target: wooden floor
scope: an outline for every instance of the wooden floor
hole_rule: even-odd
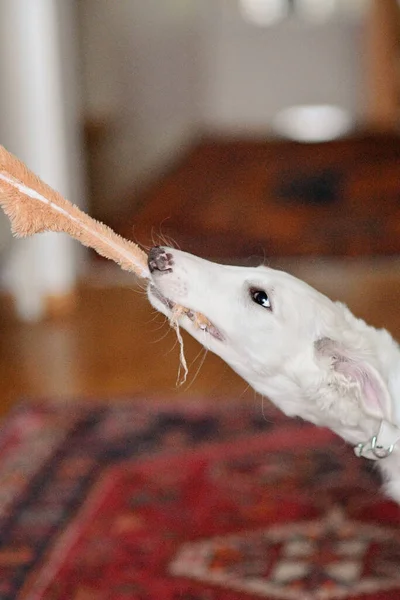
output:
[[[243,399],[259,402],[243,381],[215,356],[208,354],[197,376],[203,354],[198,344],[185,333],[185,346],[188,362],[193,363],[187,383],[177,389],[178,353],[175,335],[160,315],[155,315],[146,298],[130,279],[119,280],[118,270],[100,265],[100,272],[89,278],[81,288],[79,294],[79,304],[74,314],[67,318],[32,324],[21,324],[12,319],[4,306],[0,311],[0,369],[1,391],[0,415],[4,415],[21,397],[44,397],[64,399],[110,397],[140,393],[145,397],[154,394],[177,398],[193,398],[199,394],[214,398],[227,395],[243,395]],[[400,261],[385,260],[379,262],[339,261],[335,263],[308,261],[280,264],[335,298],[346,301],[356,314],[377,326],[386,326],[396,337],[400,338]]]

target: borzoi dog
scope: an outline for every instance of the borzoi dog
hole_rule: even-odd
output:
[[[201,343],[221,357],[258,392],[267,397],[287,415],[297,416],[330,429],[354,446],[356,455],[378,461],[386,481],[386,492],[400,503],[400,353],[398,345],[386,330],[377,330],[354,316],[344,304],[332,301],[302,281],[286,273],[265,267],[251,268],[217,264],[171,248],[155,247],[149,253],[150,283],[148,289],[149,298],[153,306],[170,318],[175,303],[205,315],[211,324],[203,330],[195,326],[188,315],[181,317],[179,324]]]

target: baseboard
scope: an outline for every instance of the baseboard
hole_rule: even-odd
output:
[[[79,302],[79,294],[77,288],[72,291],[64,294],[50,295],[44,296],[43,303],[44,308],[43,313],[37,320],[55,319],[68,317],[75,312]],[[0,318],[9,321],[26,321],[18,313],[14,296],[6,291],[0,291]]]
[[[44,298],[44,318],[59,318],[68,316],[75,312],[78,305],[78,293],[77,288],[67,293],[48,295]]]

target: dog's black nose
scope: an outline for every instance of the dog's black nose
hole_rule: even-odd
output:
[[[172,272],[173,260],[172,254],[166,252],[164,248],[157,246],[151,249],[148,256],[148,264],[150,272],[152,273],[156,271],[165,272]]]

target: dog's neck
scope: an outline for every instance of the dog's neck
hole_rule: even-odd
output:
[[[291,394],[287,392],[282,394],[277,391],[281,386],[281,382],[277,381],[275,386],[269,380],[269,384],[264,384],[259,391],[267,396],[289,416],[294,417],[298,416],[319,426],[328,427],[343,439],[354,447],[357,456],[378,461],[383,460],[393,453],[400,455],[400,428],[397,424],[383,418],[375,418],[370,416],[363,410],[361,402],[351,402],[343,391],[330,386],[333,396],[326,392],[326,388],[321,390],[318,384],[308,387],[307,393],[303,390],[307,398],[307,403],[302,402],[301,393],[298,388]],[[284,389],[288,390],[287,382]]]

